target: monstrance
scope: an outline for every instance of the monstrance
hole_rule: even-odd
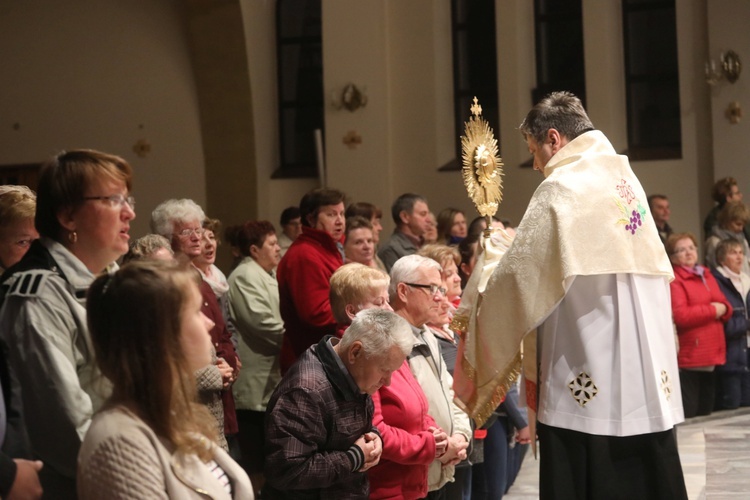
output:
[[[498,154],[498,145],[491,128],[486,120],[481,115],[482,109],[478,102],[477,97],[473,97],[473,104],[470,109],[472,115],[465,125],[465,135],[461,137],[463,164],[463,179],[469,196],[480,214],[486,218],[487,226],[485,233],[485,238],[489,236],[492,225],[492,218],[496,213],[502,198],[502,187],[503,163]]]
[[[502,161],[498,154],[498,144],[488,123],[481,115],[482,109],[475,96],[471,108],[472,117],[465,124],[465,135],[461,137],[463,165],[463,180],[469,196],[481,216],[486,218],[486,227],[480,240],[480,244],[484,250],[478,257],[476,264],[463,293],[461,303],[454,315],[451,326],[455,331],[468,332],[481,300],[481,294],[492,272],[513,241],[513,236],[501,229],[493,229],[493,217],[496,213],[502,198]]]

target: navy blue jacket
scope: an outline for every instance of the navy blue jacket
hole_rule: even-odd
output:
[[[726,364],[715,367],[717,371],[738,373],[748,371],[747,343],[747,333],[750,328],[750,322],[745,305],[740,294],[729,279],[724,276],[717,269],[712,269],[712,273],[716,279],[722,292],[733,307],[733,314],[724,326],[726,342]],[[750,302],[750,292],[746,298]]]

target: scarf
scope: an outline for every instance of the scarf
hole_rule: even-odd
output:
[[[216,296],[218,300],[227,293],[229,288],[227,278],[219,268],[212,264],[209,269],[209,274],[202,273],[204,272],[198,269],[202,277],[202,279],[208,283]]]
[[[722,265],[716,269],[725,277],[729,279],[740,295],[746,308],[747,308],[747,296],[750,291],[750,276],[742,272],[736,273],[727,267]]]

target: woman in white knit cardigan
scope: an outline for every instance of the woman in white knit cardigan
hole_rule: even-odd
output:
[[[201,298],[194,274],[176,267],[174,263],[155,261],[141,261],[128,264],[112,275],[99,277],[91,286],[88,299],[88,321],[98,365],[101,371],[113,384],[112,396],[93,420],[81,448],[78,459],[78,491],[80,499],[171,498],[253,499],[253,491],[247,475],[215,442],[216,430],[206,409],[195,402],[194,371],[209,363],[211,344],[208,332],[213,324],[201,312]]]

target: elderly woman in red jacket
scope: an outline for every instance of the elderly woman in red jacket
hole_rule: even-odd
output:
[[[673,317],[679,340],[678,364],[680,369],[680,378],[685,418],[710,414],[714,405],[714,367],[725,363],[726,351],[723,324],[732,316],[732,308],[722,293],[713,275],[705,268],[697,264],[698,260],[697,244],[694,236],[689,233],[678,233],[670,236],[666,243],[666,249],[674,268],[675,279],[671,284],[671,294]]]

